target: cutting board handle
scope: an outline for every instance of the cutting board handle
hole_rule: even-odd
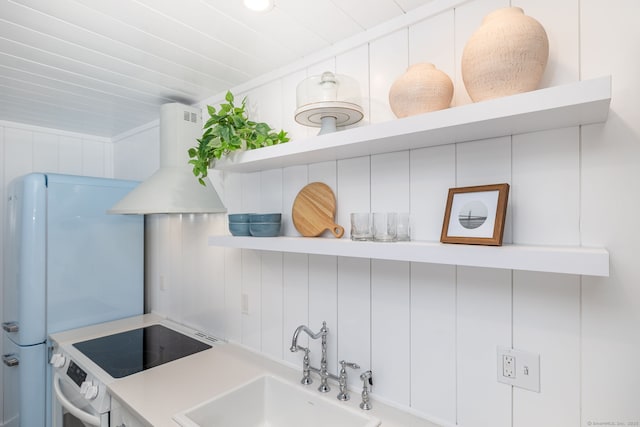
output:
[[[332,233],[336,238],[340,238],[344,235],[344,231],[345,231],[343,227],[337,224],[334,224],[332,228],[330,230]]]

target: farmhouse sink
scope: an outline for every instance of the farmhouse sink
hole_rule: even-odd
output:
[[[232,390],[178,414],[172,418],[183,427],[296,427],[302,426],[311,427],[329,426],[334,427],[375,427],[380,425],[380,421],[337,400],[333,402],[317,392],[306,389],[301,385],[290,383],[270,375],[264,375]]]

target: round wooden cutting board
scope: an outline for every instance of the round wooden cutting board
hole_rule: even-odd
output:
[[[326,230],[330,230],[333,235],[338,238],[342,237],[344,233],[344,228],[334,222],[336,207],[336,200],[333,192],[330,187],[323,183],[319,182],[314,182],[305,186],[297,195],[294,201],[292,211],[292,217],[294,225],[300,234],[306,237],[315,237],[320,235]]]

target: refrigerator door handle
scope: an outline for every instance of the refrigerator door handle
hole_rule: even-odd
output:
[[[91,414],[77,407],[64,396],[60,386],[61,379],[58,373],[55,373],[53,379],[54,391],[57,399],[61,406],[63,407],[70,413],[80,420],[87,424],[91,426],[101,426],[101,422],[100,417]]]
[[[7,332],[13,333],[19,331],[19,327],[17,322],[11,321],[9,322],[3,322],[2,324],[2,328]]]
[[[19,359],[13,354],[6,354],[2,356],[3,362],[6,366],[11,367],[15,367],[19,365]]]

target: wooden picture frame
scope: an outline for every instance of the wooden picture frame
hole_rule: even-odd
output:
[[[451,243],[485,245],[498,246],[502,245],[509,190],[510,186],[506,183],[499,184],[454,188],[449,189],[440,242],[445,243]]]

